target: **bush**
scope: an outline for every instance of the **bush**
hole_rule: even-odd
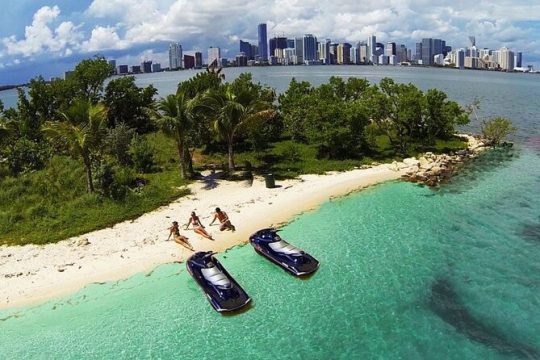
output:
[[[124,165],[131,165],[130,146],[132,140],[135,134],[135,130],[129,127],[124,123],[120,123],[115,127],[108,130],[107,135],[105,139],[105,146],[107,153],[116,158],[119,164]]]
[[[114,200],[121,200],[125,198],[135,181],[135,175],[132,169],[121,166],[113,166],[109,163],[104,161],[94,170],[94,182],[97,187],[99,187],[101,194]]]
[[[505,138],[516,131],[512,124],[511,120],[501,117],[496,117],[482,123],[482,134],[485,139],[491,144],[496,146],[500,144]]]
[[[158,171],[158,168],[154,158],[154,149],[145,138],[137,135],[132,139],[129,150],[133,164],[134,169],[138,172],[143,173],[150,173]]]
[[[48,144],[44,142],[36,142],[25,138],[21,138],[5,148],[4,155],[7,160],[7,165],[12,174],[14,175],[44,168],[48,160],[51,156],[51,150]]]
[[[286,161],[292,162],[296,162],[300,160],[301,158],[301,150],[299,146],[297,144],[293,143],[289,143],[284,146],[284,147],[281,153],[281,154]]]

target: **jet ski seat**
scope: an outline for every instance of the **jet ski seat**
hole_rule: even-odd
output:
[[[221,272],[216,266],[209,268],[202,268],[201,270],[202,274],[205,278],[207,280],[214,285],[219,287],[228,288],[232,286],[231,282],[223,272]]]
[[[290,255],[301,254],[301,250],[294,246],[282,240],[275,242],[273,242],[268,244],[270,248],[274,251]]]

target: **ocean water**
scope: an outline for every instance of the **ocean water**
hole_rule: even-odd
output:
[[[283,228],[282,236],[320,259],[321,267],[310,279],[298,280],[256,254],[250,246],[239,247],[217,256],[253,299],[253,307],[235,316],[222,316],[213,310],[182,264],[170,264],[123,281],[90,286],[72,296],[34,307],[0,312],[0,359],[36,358],[51,359],[121,358],[324,359],[501,359],[540,358],[540,196],[540,151],[532,144],[509,150],[491,152],[470,164],[448,184],[436,190],[408,183],[396,182],[382,184],[344,198],[324,203],[320,209],[299,216]]]

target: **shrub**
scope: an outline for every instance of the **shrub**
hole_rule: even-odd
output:
[[[505,138],[516,131],[512,124],[511,120],[501,117],[497,117],[483,122],[482,127],[482,134],[485,139],[490,143],[496,146],[500,144]]]
[[[131,165],[130,146],[131,142],[135,134],[135,130],[129,127],[125,123],[121,123],[112,129],[108,129],[107,134],[105,140],[105,145],[107,153],[116,158],[119,164],[124,165]]]
[[[300,147],[296,144],[294,143],[290,143],[285,145],[283,149],[281,154],[286,161],[292,162],[296,162],[300,160],[301,158],[301,151]]]
[[[143,173],[149,173],[156,172],[158,168],[154,158],[154,149],[144,137],[136,135],[132,140],[130,144],[129,152],[132,160],[134,169],[138,172]]]
[[[51,155],[51,150],[48,144],[44,142],[38,142],[26,139],[27,138],[21,138],[5,148],[4,155],[7,160],[7,165],[12,174],[16,175],[22,173],[30,171],[37,170],[44,168]]]

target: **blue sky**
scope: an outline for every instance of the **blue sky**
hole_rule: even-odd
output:
[[[354,43],[375,34],[380,42],[394,41],[411,46],[423,37],[441,37],[454,47],[466,47],[468,35],[475,35],[479,47],[499,48],[505,46],[515,51],[523,51],[524,63],[540,67],[540,2],[531,0],[518,3],[508,0],[490,1],[438,0],[367,0],[360,2],[351,0],[218,0],[5,0],[0,15],[0,84],[20,83],[41,74],[46,78],[60,75],[80,60],[98,53],[116,59],[119,63],[136,64],[145,59],[151,59],[167,66],[166,48],[170,41],[179,41],[186,51],[200,50],[205,54],[208,46],[222,46],[224,56],[233,57],[238,50],[238,39],[256,41],[256,25],[260,22],[268,23],[269,37],[277,34],[295,37],[310,32],[319,37]]]

